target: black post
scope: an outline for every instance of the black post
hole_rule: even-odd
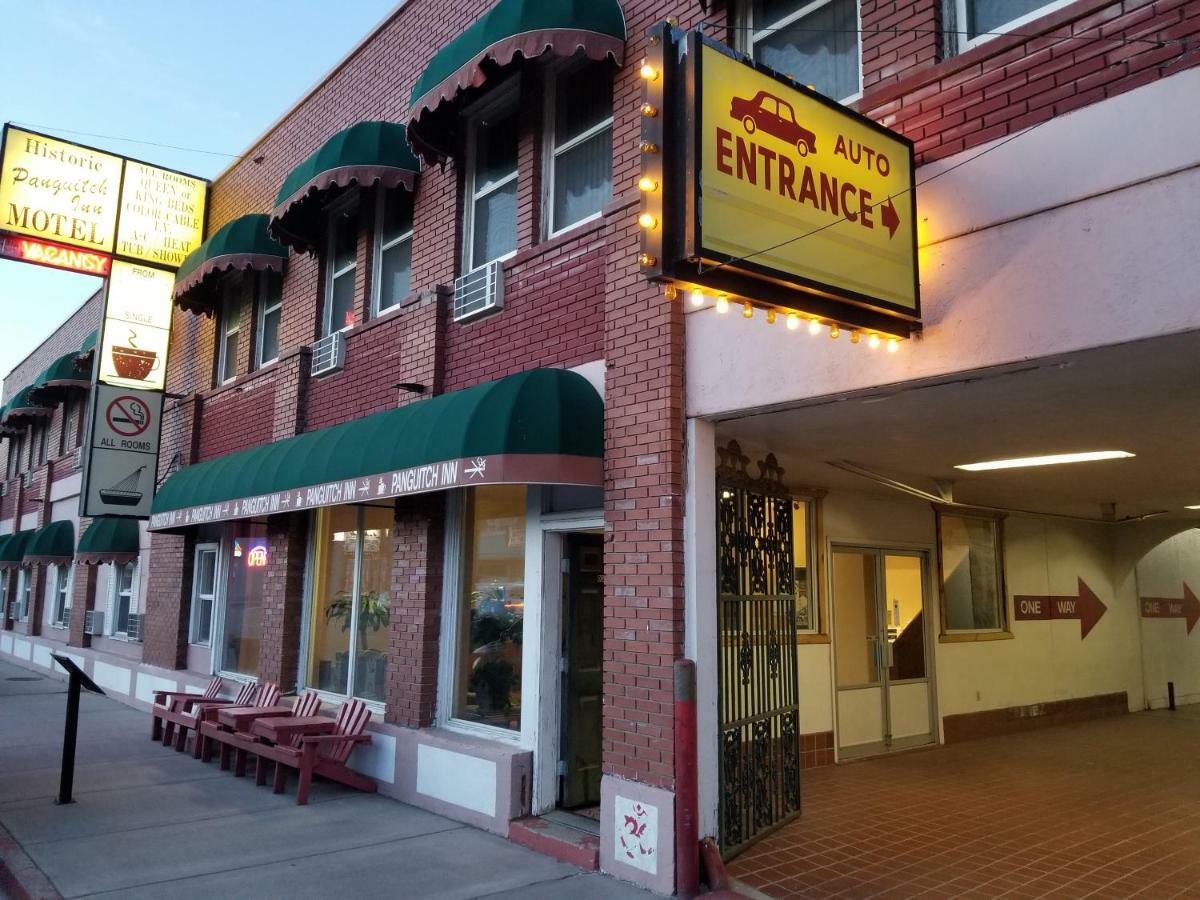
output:
[[[1168,691],[1168,709],[1171,711],[1176,711],[1175,688],[1173,681],[1169,681],[1167,685]]]
[[[72,795],[75,755],[78,726],[79,702],[81,690],[80,675],[72,671],[69,678],[68,696],[64,734],[59,794],[57,800],[58,804],[68,804],[73,802]]]

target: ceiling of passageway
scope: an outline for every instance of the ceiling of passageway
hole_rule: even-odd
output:
[[[1200,512],[1186,512],[1183,506],[1200,503],[1200,334],[1192,333],[1098,349],[959,376],[937,383],[891,387],[808,403],[804,406],[719,422],[718,442],[734,438],[776,453],[790,483],[891,493],[890,489],[830,466],[827,461],[848,461],[936,494],[933,479],[951,479],[956,502],[1099,518],[1103,503],[1116,502],[1118,518],[1157,512],[1200,520]],[[973,473],[956,470],[954,465],[979,461],[1098,449],[1120,449],[1138,454],[1134,459]],[[920,352],[919,342],[904,352]]]

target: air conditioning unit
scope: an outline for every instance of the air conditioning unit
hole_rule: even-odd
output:
[[[503,263],[497,260],[463,275],[456,279],[454,287],[454,299],[453,318],[456,323],[503,307]]]
[[[342,332],[336,331],[312,344],[311,375],[318,376],[338,371],[344,367],[345,341]]]
[[[8,481],[0,481],[0,498],[6,497],[8,494]]]
[[[104,635],[104,623],[105,615],[104,611],[97,610],[85,611],[84,633],[90,635]]]
[[[75,449],[72,455],[72,467],[77,470],[81,468],[82,464],[82,455],[83,453],[82,446]]]
[[[31,470],[30,472],[26,472],[21,475],[21,481],[22,487],[27,488],[31,487],[34,481],[34,474]]]
[[[125,634],[130,641],[142,641],[143,637],[144,615],[131,613],[127,617],[127,622]]]

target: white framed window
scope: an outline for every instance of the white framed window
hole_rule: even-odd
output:
[[[547,148],[547,192],[546,215],[548,236],[554,236],[578,224],[599,216],[612,197],[612,147],[613,125],[612,70],[606,63],[572,61],[568,64],[549,67],[546,96]]]
[[[1007,605],[1003,571],[1004,567],[1002,519],[996,515],[951,513],[938,510],[936,517],[943,634],[979,632],[1002,632],[1008,629]]]
[[[69,625],[71,608],[71,566],[59,564],[54,566],[54,575],[48,582],[51,615],[50,622],[52,626],[65,628]]]
[[[491,262],[513,256],[516,250],[519,134],[517,94],[514,84],[490,99],[488,104],[471,113],[467,129],[466,203],[464,214],[464,271],[473,271]]]
[[[748,7],[742,27],[745,42],[742,49],[756,60],[801,83],[810,86],[826,96],[844,103],[852,102],[862,96],[861,16],[858,0],[753,0]]]
[[[134,612],[134,598],[136,563],[130,563],[112,565],[111,624],[111,635],[127,637],[130,612]]]
[[[8,612],[8,595],[9,579],[7,570],[0,570],[0,620],[2,620],[4,615]]]
[[[272,272],[264,272],[259,275],[257,296],[255,364],[256,369],[275,361],[279,358],[279,334],[282,310],[282,278]]]
[[[216,603],[217,577],[219,554],[219,543],[210,543],[196,544],[195,551],[193,577],[193,588],[189,634],[189,644],[210,646],[214,611]]]
[[[22,469],[22,459],[24,447],[24,434],[22,433],[9,438],[9,460],[8,458],[9,477],[12,478],[21,473]]]
[[[351,328],[354,324],[354,289],[357,266],[357,196],[351,195],[330,207],[328,214],[324,316],[322,336]]]
[[[413,195],[407,190],[399,188],[388,191],[378,191],[374,253],[374,270],[376,274],[372,306],[373,316],[395,307],[411,293],[412,244],[413,240]]]
[[[221,286],[221,307],[218,325],[219,332],[218,383],[223,384],[233,380],[237,373],[237,359],[238,341],[241,325],[241,278],[237,275],[230,275],[223,280]]]
[[[63,419],[60,438],[59,456],[64,455],[73,450],[77,444],[78,422],[81,401],[74,396],[70,396],[63,402],[62,413]]]
[[[1050,3],[1043,0],[955,0],[958,44],[960,53],[1002,34],[1016,29],[1055,10],[1067,5],[1073,0],[1054,0]]]
[[[29,616],[32,584],[32,571],[26,567],[21,567],[19,571],[16,605],[13,618],[18,621],[27,622]]]

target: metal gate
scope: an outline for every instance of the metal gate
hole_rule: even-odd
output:
[[[748,461],[735,441],[718,450],[717,491],[719,725],[720,819],[723,854],[732,855],[800,812],[800,780],[795,587],[792,502],[773,454],[758,465],[761,475],[753,479],[745,472]]]

